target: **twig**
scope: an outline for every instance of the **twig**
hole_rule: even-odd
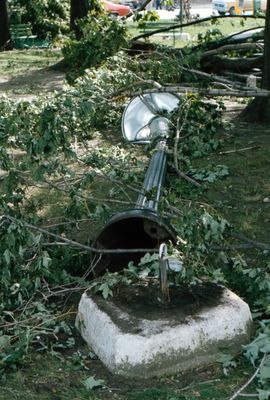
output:
[[[141,77],[135,74],[133,75],[139,80],[136,82],[131,83],[133,84],[128,85],[123,88],[118,89],[117,92],[113,93],[112,92],[112,97],[118,96],[122,93],[124,93],[130,90],[134,89],[134,87],[139,87],[143,85],[150,85],[158,90],[162,88],[162,84],[161,86],[158,82],[149,79],[147,80],[142,79]]]
[[[26,228],[36,231],[65,243],[69,244],[71,246],[81,248],[89,252],[92,252],[100,254],[112,254],[145,253],[149,252],[150,253],[154,253],[158,252],[158,248],[153,249],[134,248],[136,249],[101,249],[85,245],[75,241],[63,237],[53,233],[45,229],[25,222],[9,215],[4,214],[0,216],[0,217],[20,224]]]
[[[226,151],[219,152],[220,155],[227,154],[229,154],[239,152],[246,151],[254,149],[257,149],[261,147],[262,146],[256,145],[258,146],[244,147],[246,148],[234,149]]]
[[[230,235],[231,236],[237,239],[239,239],[248,243],[254,245],[254,247],[256,247],[268,250],[270,249],[270,244],[256,241],[254,240],[252,240],[241,234],[233,232],[231,232]]]
[[[184,125],[187,118],[188,112],[186,112],[185,116],[182,122],[181,128],[180,129],[179,123],[179,119],[178,117],[177,123],[176,134],[174,144],[174,163],[176,171],[179,177],[183,178],[190,183],[191,183],[197,187],[198,187],[202,186],[196,181],[188,176],[180,170],[178,160],[178,145],[179,143],[181,130],[182,130]]]
[[[96,198],[93,196],[87,196],[81,193],[76,193],[77,196],[87,200],[90,201],[100,202],[107,203],[120,204],[125,205],[129,205],[134,206],[135,203],[134,202],[130,202],[114,199]],[[63,188],[50,181],[45,180],[46,183],[53,188],[63,192],[66,193],[70,194],[70,190]]]
[[[264,354],[264,355],[258,367],[254,373],[245,384],[236,391],[228,400],[233,400],[238,397],[243,390],[248,386],[249,386],[252,381],[253,381],[260,371],[266,359],[267,355],[268,354]]]
[[[212,97],[216,96],[227,97],[225,96],[234,97],[270,97],[270,91],[263,89],[241,89],[243,90],[233,89],[230,90],[226,89],[213,89],[194,87],[185,87],[178,85],[174,86],[165,86],[158,90],[158,92],[173,93],[181,93],[185,94],[194,93],[198,94],[202,96],[208,96]],[[146,89],[132,93],[133,96],[139,96],[137,95],[156,93],[158,89]]]
[[[220,76],[213,74],[208,74],[208,73],[197,70],[192,69],[181,66],[179,66],[180,69],[189,73],[191,73],[202,77],[212,81],[214,80],[219,82],[227,84],[232,85],[235,87],[239,87],[239,88],[243,89],[243,84],[238,84],[228,79],[220,77]]]
[[[204,382],[193,383],[186,386],[177,390],[177,392],[180,392],[188,390],[193,387],[195,387],[207,384],[213,383],[220,382],[220,379],[211,379],[213,380],[202,381]]]
[[[94,220],[94,216],[93,218],[85,218],[77,220],[69,221],[64,222],[56,224],[52,224],[44,226],[44,228],[48,229],[49,228],[60,227],[58,226],[74,225],[74,224],[76,225],[82,222],[89,222]]]
[[[211,249],[216,250],[222,251],[233,250],[250,249],[258,248],[258,245],[249,243],[245,243],[247,244],[232,245],[224,246],[212,246]]]

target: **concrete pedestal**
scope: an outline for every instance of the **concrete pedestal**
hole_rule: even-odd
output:
[[[212,363],[222,354],[222,349],[226,348],[232,353],[239,351],[242,345],[249,341],[252,327],[252,319],[248,305],[230,290],[225,288],[216,306],[203,307],[194,315],[188,315],[180,322],[173,318],[150,319],[137,317],[112,301],[97,297],[85,292],[80,301],[77,319],[77,326],[85,340],[111,372],[129,377],[134,376],[144,378],[151,376],[166,375],[189,370]]]

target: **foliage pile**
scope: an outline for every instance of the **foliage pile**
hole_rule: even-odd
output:
[[[127,47],[127,29],[125,24],[111,17],[99,5],[99,8],[89,11],[88,16],[78,22],[78,27],[81,33],[80,36],[80,40],[71,39],[67,41],[62,50],[66,64],[69,70],[68,78],[72,80],[83,74],[84,70],[88,68],[100,65],[110,56],[115,55],[120,48]]]
[[[107,59],[100,68],[93,68],[77,81],[74,87],[67,86],[61,95],[41,97],[31,103],[2,100],[0,104],[0,163],[2,183],[0,189],[1,216],[0,223],[0,369],[15,368],[25,361],[30,344],[40,351],[53,350],[74,346],[73,315],[76,311],[67,300],[67,294],[84,289],[98,258],[89,245],[99,224],[103,224],[116,210],[131,208],[143,181],[146,162],[141,149],[133,149],[120,142],[120,119],[127,97],[121,89],[131,93],[138,87],[149,87],[155,80],[162,84],[180,81],[181,77],[178,58],[173,58],[168,51],[160,51],[144,61],[121,53]],[[200,201],[205,190],[216,180],[226,177],[229,172],[226,165],[195,167],[196,160],[206,157],[220,147],[218,133],[231,127],[222,122],[222,104],[202,101],[196,95],[183,96],[179,110],[171,117],[178,137],[172,140],[169,158],[171,168],[182,171],[201,184],[199,188],[170,175],[159,207],[163,216],[170,217],[179,237],[179,243],[172,251],[183,261],[184,267],[177,281],[191,283],[203,279],[216,280],[233,288],[246,297],[262,322],[260,335],[246,350],[247,357],[255,363],[262,353],[269,353],[269,262],[266,254],[261,268],[251,269],[240,254],[228,255],[225,250],[231,228],[229,224],[210,204]],[[142,277],[155,273],[156,256],[146,256],[139,266],[129,265],[129,272]],[[96,288],[108,296],[120,276],[104,278]],[[269,365],[265,362],[259,376],[262,394],[268,393]]]

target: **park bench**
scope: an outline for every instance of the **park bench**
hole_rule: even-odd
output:
[[[24,49],[32,47],[45,48],[49,47],[49,42],[46,40],[39,38],[35,35],[32,34],[32,30],[30,25],[28,24],[18,24],[14,25],[11,25],[10,28],[11,41],[14,48],[19,49]]]
[[[18,24],[14,25],[11,25],[10,28],[11,41],[14,48],[21,49],[30,47],[34,46],[34,41],[37,37],[38,36],[32,34],[31,26],[28,24]]]
[[[166,21],[161,21],[163,22],[157,21],[150,21],[144,23],[140,30],[141,33],[152,33],[153,31],[161,29],[170,27],[176,24],[176,22]],[[173,40],[173,45],[175,45],[176,37],[178,36],[174,28],[173,30],[162,32],[156,34],[165,38],[172,38]],[[179,28],[175,28],[178,29],[179,32]]]

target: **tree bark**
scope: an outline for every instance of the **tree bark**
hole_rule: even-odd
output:
[[[80,29],[78,28],[77,21],[79,19],[86,17],[89,9],[88,1],[86,0],[71,0],[70,23],[70,28],[75,32],[76,38],[78,41],[80,39],[81,35]]]
[[[270,123],[270,97],[264,99],[255,98],[245,109],[240,116],[240,118],[248,122],[265,122]],[[262,89],[270,90],[270,0],[267,0],[267,5],[265,25],[264,42],[263,68],[262,83],[261,85]]]
[[[252,58],[228,58],[217,56],[208,56],[206,57],[203,55],[200,61],[201,68],[208,73],[219,73],[222,71],[230,71],[238,73],[246,73],[250,72],[254,68],[263,68],[263,56],[260,56]]]
[[[0,50],[10,47],[10,41],[9,24],[8,13],[7,4],[7,0],[0,0]]]

